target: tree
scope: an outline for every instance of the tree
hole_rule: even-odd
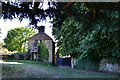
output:
[[[0,55],[4,55],[5,53],[5,56],[8,52],[9,51],[5,48],[3,48],[4,43],[2,42],[0,42]]]
[[[89,2],[84,3],[68,2],[64,3],[54,2],[48,2],[49,7],[45,10],[40,7],[40,3],[38,2],[33,3],[29,2],[13,3],[5,3],[4,1],[2,6],[3,8],[2,14],[4,19],[8,18],[11,19],[17,17],[21,17],[18,19],[22,20],[23,18],[27,18],[32,22],[30,23],[36,25],[35,27],[37,27],[37,23],[38,21],[45,20],[47,16],[53,19],[52,24],[53,22],[53,36],[54,34],[57,41],[58,39],[58,46],[60,46],[60,49],[64,55],[71,55],[71,54],[76,56],[79,55],[78,57],[81,58],[86,57],[90,59],[100,58],[100,55],[102,55],[102,57],[106,57],[111,56],[111,54],[117,57],[118,56],[119,58],[119,44],[120,40],[119,39],[119,34],[120,16],[120,2],[106,3],[87,3]],[[112,47],[112,51],[111,49]]]
[[[89,21],[92,22],[96,19],[101,17],[100,13],[99,12],[100,9],[105,9],[110,10],[112,9],[119,10],[120,4],[119,2],[107,3],[89,3],[91,2],[87,3],[89,2],[84,3],[70,2],[56,2],[52,1],[47,3],[48,4],[48,8],[47,9],[43,9],[43,3],[44,5],[43,1],[45,0],[40,1],[42,2],[28,2],[14,1],[6,2],[2,2],[2,15],[3,19],[8,19],[19,18],[20,22],[23,18],[26,18],[30,20],[31,25],[36,25],[35,28],[36,26],[37,28],[37,23],[42,20],[46,20],[46,17],[52,18],[54,21],[54,26],[60,27],[66,18],[72,16],[70,15],[75,16],[77,16],[75,17],[79,16],[78,19],[81,16],[85,15],[90,17],[93,20]],[[87,7],[88,10],[89,10],[87,14],[85,13],[84,9],[81,9]],[[79,8],[79,5],[81,5],[83,6]],[[75,10],[77,9],[78,11]]]
[[[48,49],[47,49],[44,41],[39,41],[38,44],[38,48],[39,60],[43,61],[44,62],[48,62],[49,54]]]
[[[86,4],[82,3],[77,3],[72,7],[74,11],[73,13],[75,13],[75,11],[79,11],[77,13],[81,14],[80,16],[72,15],[66,19],[65,20],[62,25],[61,29],[59,31],[59,34],[56,34],[56,39],[58,39],[58,46],[60,46],[61,50],[61,52],[65,55],[72,55],[79,60],[83,58],[99,62],[101,58],[120,58],[120,53],[119,55],[120,48],[119,50],[120,44],[119,46],[120,38],[119,34],[120,28],[119,29],[120,24],[119,20],[120,16],[120,11],[117,9],[109,10],[109,8],[107,9],[95,7],[97,8],[97,12],[92,15],[91,8],[86,6]],[[96,5],[97,6],[100,6],[98,5],[100,4]],[[55,28],[56,29],[58,30],[59,29]],[[94,10],[93,11],[94,13]],[[82,12],[79,12],[80,11]]]
[[[67,17],[70,15],[68,14],[70,10],[69,11],[70,7],[75,3],[67,2],[53,2],[55,1],[51,2],[53,1],[46,3],[48,4],[48,8],[47,9],[43,9],[44,0],[40,1],[42,2],[29,2],[13,1],[9,1],[11,2],[6,1],[4,2],[3,0],[2,5],[2,15],[3,19],[10,19],[10,20],[15,18],[19,18],[20,22],[21,21],[25,18],[30,20],[30,25],[36,25],[33,27],[37,28],[37,23],[43,20],[46,20],[46,17],[50,17],[48,18],[52,19],[54,18],[54,20],[56,19],[57,21],[55,23],[60,26],[61,24],[66,18]],[[64,12],[66,13],[63,13]]]
[[[22,53],[26,52],[27,46],[26,46],[28,41],[27,41],[29,37],[35,34],[35,31],[33,29],[29,28],[20,27],[20,28],[11,29],[10,32],[9,30],[7,36],[4,40],[5,45],[4,46],[10,51],[17,51],[21,53]]]

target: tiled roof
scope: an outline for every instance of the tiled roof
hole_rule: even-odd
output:
[[[39,33],[38,33],[28,39],[29,40],[51,40],[53,39],[46,34],[47,33],[41,32]]]

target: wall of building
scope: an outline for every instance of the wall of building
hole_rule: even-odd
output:
[[[33,40],[28,40],[28,50],[31,49],[32,49],[33,44]]]
[[[52,63],[53,59],[53,41],[51,40],[44,40],[47,48],[48,48],[49,55],[48,62],[51,63]],[[32,49],[33,44],[33,40],[29,40],[28,43],[28,49]]]
[[[49,54],[49,63],[52,63],[53,59],[53,45],[52,47],[53,43],[52,45],[52,40],[45,40],[46,47],[48,48]]]

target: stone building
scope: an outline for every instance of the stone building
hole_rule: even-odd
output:
[[[47,49],[48,49],[49,54],[48,61],[50,63],[54,63],[54,57],[55,47],[55,43],[51,37],[49,37],[45,32],[44,34],[45,28],[44,30],[45,26],[42,26],[38,27],[38,29],[39,33],[38,33],[34,35],[28,39],[28,52],[26,56],[26,60],[28,58],[31,60],[38,60],[38,56],[39,58],[38,54],[38,50],[37,41],[44,41]]]

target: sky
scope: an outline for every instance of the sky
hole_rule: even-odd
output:
[[[0,19],[0,27],[1,31],[0,35],[1,37],[0,38],[0,42],[3,42],[3,39],[7,36],[7,32],[12,29],[19,27],[23,27],[28,26],[29,22],[29,20],[25,19],[24,18],[22,22],[18,21],[18,19],[13,19],[12,21],[8,19],[9,20],[4,21],[6,20]],[[40,25],[45,26],[45,33],[49,36],[55,41],[54,37],[52,35],[52,26],[51,28],[52,24],[48,22],[50,21],[49,18],[47,18],[47,21],[42,22],[38,23],[38,26],[42,26]],[[47,2],[44,2],[43,7],[43,9],[47,9],[48,7],[47,3],[46,5]]]
[[[24,18],[22,22],[21,22],[16,19],[12,20],[13,21],[9,20],[6,20],[6,21],[2,19],[0,19],[0,27],[1,31],[0,35],[1,37],[0,38],[0,42],[3,42],[3,39],[7,36],[7,32],[12,29],[19,27],[23,27],[28,26],[29,22],[29,20],[25,19]],[[46,21],[39,23],[38,22],[38,26],[42,26],[41,25],[45,26],[45,33],[49,36],[54,40],[54,37],[52,35],[52,24],[48,22],[49,20],[49,18],[47,22],[44,22]]]

